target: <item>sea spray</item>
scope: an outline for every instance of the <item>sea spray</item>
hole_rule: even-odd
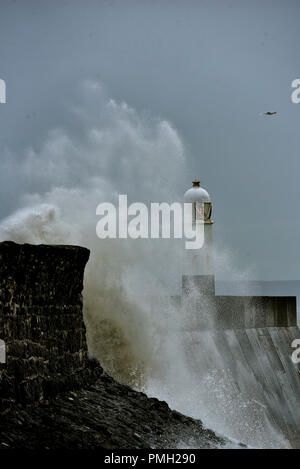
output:
[[[140,116],[125,103],[117,103],[106,96],[101,86],[93,82],[85,82],[82,92],[82,100],[88,107],[76,108],[71,116],[82,129],[79,136],[58,128],[50,132],[48,138],[39,150],[27,149],[21,164],[13,155],[5,162],[23,193],[18,202],[18,211],[1,222],[0,233],[1,239],[10,239],[18,242],[78,244],[91,248],[92,254],[85,273],[84,303],[85,315],[90,352],[99,358],[102,364],[109,372],[120,380],[140,387],[151,370],[160,370],[162,338],[158,332],[169,328],[165,324],[166,313],[158,308],[154,311],[147,299],[152,296],[167,296],[171,276],[179,278],[180,248],[176,239],[171,243],[146,240],[99,240],[96,235],[96,207],[101,202],[108,201],[115,202],[121,192],[128,194],[129,201],[140,200],[147,202],[181,200],[178,188],[185,164],[184,149],[181,139],[170,123],[163,120]]]
[[[266,446],[274,441],[274,431],[270,424],[258,422],[251,408],[255,405],[240,394],[231,391],[235,377],[224,371],[226,367],[213,333],[200,333],[201,349],[192,360],[187,352],[184,313],[171,299],[171,295],[179,294],[183,248],[181,240],[99,240],[96,235],[96,206],[103,201],[116,202],[119,193],[127,194],[132,201],[181,201],[181,181],[185,168],[184,145],[172,125],[164,120],[145,118],[124,103],[118,103],[107,98],[101,86],[88,81],[84,86],[82,100],[88,104],[76,109],[71,118],[77,120],[78,135],[58,128],[54,130],[39,151],[28,148],[20,165],[12,154],[5,164],[24,194],[18,200],[18,210],[0,224],[0,238],[29,243],[79,244],[91,248],[91,257],[86,269],[83,295],[85,318],[90,353],[98,358],[106,370],[119,380],[167,400],[173,408],[204,420],[205,424],[220,433],[244,440],[258,446]],[[223,268],[234,271],[231,259],[227,259]],[[213,321],[212,309],[207,308],[207,320]],[[246,370],[241,369],[239,373],[247,378]],[[222,259],[222,255],[216,255],[217,263]],[[280,445],[276,436],[274,445]]]

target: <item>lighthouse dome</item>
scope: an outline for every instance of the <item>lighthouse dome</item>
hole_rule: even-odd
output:
[[[193,183],[193,187],[186,191],[184,195],[184,203],[191,203],[193,208],[192,217],[193,223],[198,223],[196,222],[208,224],[214,223],[211,221],[212,205],[210,197],[207,191],[200,187],[200,181],[196,179]]]
[[[194,202],[211,203],[211,200],[209,195],[207,191],[201,187],[200,186],[200,181],[196,180],[197,181],[193,181],[193,187],[186,191],[184,195],[184,202]]]

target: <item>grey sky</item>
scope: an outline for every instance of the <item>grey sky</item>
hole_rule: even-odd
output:
[[[231,249],[235,254],[241,268],[254,263],[259,279],[299,279],[300,260],[299,179],[300,168],[299,145],[300,106],[291,102],[291,82],[300,76],[299,39],[300,2],[289,0],[188,1],[165,0],[73,1],[43,0],[14,1],[0,0],[0,78],[5,79],[7,87],[7,104],[0,106],[0,159],[8,147],[21,158],[25,147],[38,148],[51,128],[59,126],[70,128],[76,123],[70,122],[66,108],[69,103],[76,102],[76,87],[82,80],[89,78],[101,81],[110,96],[117,100],[123,100],[139,111],[170,120],[184,141],[188,163],[179,188],[182,193],[188,188],[193,177],[198,176],[213,198],[216,242]],[[0,175],[1,217],[6,216],[17,207],[19,194],[24,188],[15,175],[7,172],[3,164]],[[277,116],[263,116],[262,111],[278,111]]]

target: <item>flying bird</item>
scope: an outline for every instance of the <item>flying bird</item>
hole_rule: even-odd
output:
[[[268,112],[263,113],[266,115],[274,115],[278,113],[275,111],[271,111],[273,112],[268,111]]]

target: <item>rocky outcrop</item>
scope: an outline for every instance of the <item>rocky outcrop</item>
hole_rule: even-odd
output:
[[[87,249],[75,246],[44,246],[20,245],[9,242],[0,243],[0,339],[4,340],[6,349],[6,363],[0,363],[0,448],[120,448],[175,447],[181,444],[199,447],[217,447],[225,442],[203,427],[201,423],[169,409],[167,404],[146,396],[118,383],[105,374],[97,361],[89,360],[82,311],[83,272],[90,253]]]
[[[108,449],[125,448],[220,448],[225,444],[224,440],[218,437],[211,431],[203,428],[201,422],[184,416],[177,412],[171,411],[166,403],[147,396],[115,381],[104,373],[96,384],[85,389],[60,394],[48,404],[41,403],[24,406],[19,405],[0,420],[0,448],[5,449],[92,449],[103,448]]]

